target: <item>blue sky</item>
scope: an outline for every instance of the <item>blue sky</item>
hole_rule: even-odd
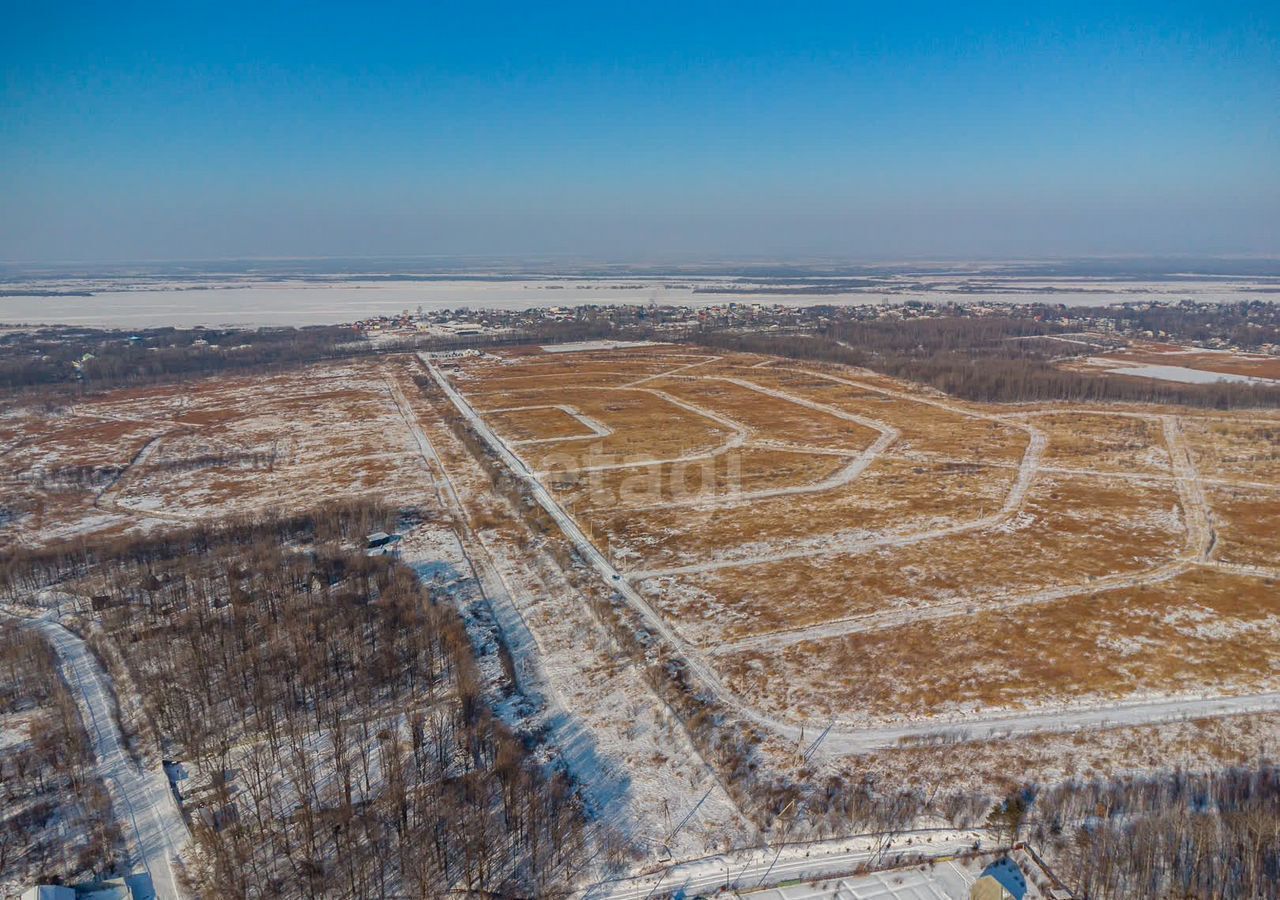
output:
[[[1280,4],[749,4],[58,4],[7,1],[0,30],[0,259],[123,259],[402,254],[567,254],[622,259],[821,255],[859,259],[924,256],[1044,256],[1139,253],[1280,253]]]

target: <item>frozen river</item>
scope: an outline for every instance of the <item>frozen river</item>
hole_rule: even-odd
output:
[[[423,307],[428,310],[464,307],[516,309],[547,306],[616,303],[691,303],[706,297],[689,289],[673,290],[655,286],[639,289],[609,288],[589,284],[557,287],[541,282],[365,282],[354,281],[317,284],[281,282],[119,290],[93,288],[92,296],[0,296],[0,321],[12,324],[62,324],[113,327],[261,325],[312,325],[341,323]]]
[[[745,286],[729,278],[580,278],[509,280],[368,280],[341,278],[320,281],[274,280],[242,277],[170,283],[121,279],[63,279],[53,282],[0,284],[0,315],[0,323],[81,325],[102,327],[311,325],[342,323],[408,309],[493,308],[515,309],[592,304],[662,304],[700,306],[740,303],[785,304],[789,305],[901,303],[911,300],[981,302],[1049,302],[1076,305],[1118,303],[1162,295],[1211,301],[1240,300],[1239,285],[1210,282],[1195,285],[1079,283],[1059,286],[1046,295],[1040,285],[1009,283],[990,293],[968,290],[957,292],[955,283],[886,285],[886,290],[852,288],[842,293],[780,292],[778,287]],[[65,292],[61,297],[14,293],[26,289]],[[732,284],[733,292],[717,290]]]

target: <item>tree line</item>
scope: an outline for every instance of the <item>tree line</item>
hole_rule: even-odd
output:
[[[1271,898],[1280,896],[1280,768],[1264,762],[1253,766],[1198,773],[1179,770],[1148,776],[1087,781],[1071,780],[1036,793],[1030,807],[1029,836],[1052,854],[1057,874],[1087,900],[1121,900],[1125,898]]]
[[[196,329],[154,328],[132,333],[108,330],[50,328],[0,335],[0,388],[11,390],[58,387],[91,391],[123,386],[144,385],[232,372],[271,371],[302,364],[362,355],[374,351],[372,346],[348,327],[336,326],[311,326],[302,328]]]
[[[1221,409],[1280,406],[1280,386],[1230,382],[1186,384],[1148,379],[1129,379],[1064,370],[1052,364],[1047,349],[1033,341],[1007,339],[1052,333],[1032,320],[1009,317],[960,318],[956,317],[889,322],[871,321],[833,324],[820,334],[782,334],[704,329],[692,334],[691,341],[715,349],[779,356],[806,361],[828,362],[860,367],[929,386],[961,399],[986,402],[1038,402],[1053,401],[1167,403]]]

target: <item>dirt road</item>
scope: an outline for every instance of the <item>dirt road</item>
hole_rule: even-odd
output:
[[[143,867],[150,876],[157,896],[163,900],[184,897],[173,863],[191,838],[163,770],[148,771],[140,767],[125,750],[123,737],[113,714],[112,695],[110,679],[84,641],[48,616],[29,622],[47,639],[57,654],[63,675],[76,698],[82,720],[91,740],[99,774],[110,794],[114,813],[129,845],[134,863]]]

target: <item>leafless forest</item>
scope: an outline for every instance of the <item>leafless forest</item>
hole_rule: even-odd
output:
[[[1020,402],[1053,400],[1170,403],[1221,409],[1271,407],[1280,404],[1280,387],[1226,382],[1197,385],[1132,381],[1066,371],[1049,362],[1062,346],[1033,340],[1010,340],[1053,334],[1053,330],[1026,318],[941,318],[899,322],[839,322],[820,334],[737,333],[723,330],[699,331],[692,339],[708,347],[854,365],[934,387],[958,398],[977,401]]]
[[[1270,764],[1209,774],[1174,772],[1155,778],[1063,783],[1041,793],[1033,802],[1032,838],[1053,848],[1061,876],[1083,897],[1110,900],[1137,897],[1201,898],[1259,898],[1280,896],[1280,770]]]
[[[127,541],[10,559],[5,585],[11,594],[56,580],[91,596],[90,640],[113,672],[142,691],[146,723],[167,755],[182,761],[194,775],[182,788],[200,853],[193,873],[202,889],[222,896],[327,896],[335,883],[349,896],[438,896],[451,889],[556,895],[585,857],[582,809],[565,777],[536,763],[523,740],[496,716],[458,611],[390,557],[370,557],[341,543],[388,514],[365,506],[347,506],[283,522],[201,529],[157,541]]]

